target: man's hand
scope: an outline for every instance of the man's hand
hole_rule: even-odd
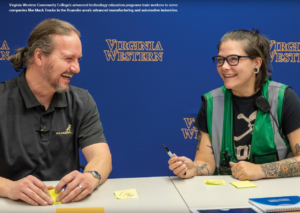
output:
[[[233,177],[240,180],[256,180],[261,179],[265,177],[264,173],[263,173],[261,168],[259,165],[243,161],[241,161],[237,163],[230,162],[230,164]]]
[[[179,157],[175,154],[173,154],[174,157],[170,159],[169,158],[168,164],[169,162],[169,169],[176,175],[181,178],[189,178],[193,177],[195,172],[195,168],[194,164],[192,160],[186,157]],[[186,175],[183,174],[186,173]]]
[[[78,201],[82,199],[93,192],[98,183],[98,179],[94,178],[92,174],[88,173],[81,173],[78,171],[73,171],[63,177],[55,188],[55,193],[59,193],[62,189],[64,185],[66,185],[66,189],[58,196],[56,200],[58,201],[62,201],[62,203],[74,202]]]
[[[35,177],[30,175],[18,181],[15,181],[11,182],[7,193],[7,197],[12,200],[22,200],[29,204],[36,206],[39,205],[47,206],[48,204],[52,205],[53,201],[48,191],[48,189],[52,189],[53,187],[52,186],[48,186],[48,187],[41,181]]]

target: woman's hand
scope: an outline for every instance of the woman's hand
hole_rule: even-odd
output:
[[[179,157],[175,154],[172,155],[175,156],[168,161],[169,165],[169,169],[176,175],[181,178],[190,178],[194,176],[195,176],[195,169],[194,162],[190,159],[186,157],[182,156],[183,157]]]
[[[230,164],[233,177],[240,180],[258,180],[264,178],[264,173],[263,173],[261,168],[260,165],[244,161],[241,161],[237,163],[230,162]]]

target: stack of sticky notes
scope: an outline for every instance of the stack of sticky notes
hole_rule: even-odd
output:
[[[59,202],[56,201],[56,199],[61,192],[60,191],[57,195],[55,192],[55,189],[52,189],[48,190],[48,191],[53,201],[53,204],[61,204],[62,202],[61,201]]]
[[[138,198],[138,195],[136,189],[131,189],[127,190],[115,191],[114,193],[117,199],[127,199],[134,198]]]
[[[241,181],[231,182],[229,183],[239,189],[246,188],[253,188],[257,187],[256,185],[251,182],[247,180],[245,181]]]
[[[225,181],[223,180],[205,180],[205,184],[210,185],[226,185]]]

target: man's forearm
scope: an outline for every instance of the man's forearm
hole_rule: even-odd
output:
[[[92,171],[94,170],[98,172],[101,176],[101,184],[105,182],[112,170],[112,165],[111,156],[109,155],[107,156],[97,156],[92,159],[86,166],[84,171]]]
[[[265,178],[278,178],[289,177],[300,176],[300,156],[295,157],[291,158],[290,158],[276,162],[264,164],[259,165],[264,173],[265,174]]]

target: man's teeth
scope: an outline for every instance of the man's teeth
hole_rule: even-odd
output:
[[[63,77],[70,78],[72,77],[72,75],[62,74]]]
[[[227,77],[231,77],[235,76],[235,74],[233,75],[225,75],[226,79]]]

